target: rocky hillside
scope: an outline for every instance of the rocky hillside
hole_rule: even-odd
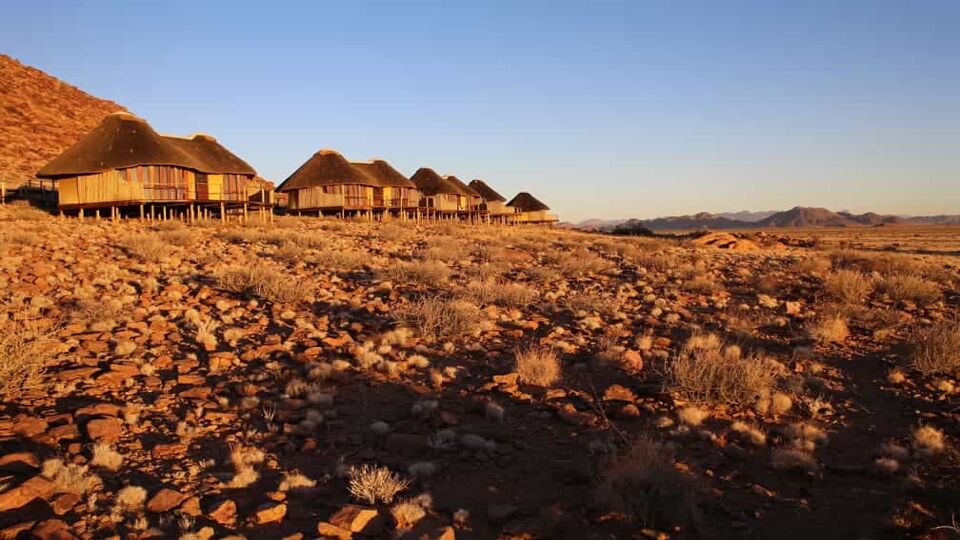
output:
[[[101,122],[106,115],[125,108],[115,103],[89,95],[81,90],[39,70],[23,64],[8,56],[0,54],[0,154],[0,180],[5,181],[9,189],[33,177],[35,172],[48,161],[78,140],[83,135]]]

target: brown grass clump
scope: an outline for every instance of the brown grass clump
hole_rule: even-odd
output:
[[[91,464],[112,471],[118,471],[124,460],[123,456],[112,448],[109,444],[103,443],[98,443],[93,446]]]
[[[722,289],[722,284],[715,279],[705,274],[697,274],[683,283],[682,288],[687,291],[700,294],[709,294]]]
[[[913,343],[911,355],[911,363],[913,368],[925,375],[939,374],[960,376],[960,323],[953,321],[940,321],[930,326],[914,331],[912,339]]]
[[[850,334],[845,317],[837,312],[823,317],[814,322],[809,331],[811,337],[823,343],[838,343],[844,341]]]
[[[192,245],[196,242],[198,237],[195,231],[187,229],[180,229],[176,230],[170,230],[159,233],[160,239],[168,244],[181,247],[187,247]]]
[[[537,298],[538,294],[536,290],[521,284],[498,281],[475,281],[469,283],[465,290],[466,296],[478,304],[494,304],[505,307],[523,307]]]
[[[902,302],[910,302],[922,306],[930,304],[938,300],[942,294],[937,284],[909,274],[894,274],[881,279],[878,284],[878,289],[889,296],[893,301]]]
[[[260,266],[233,266],[221,271],[217,275],[218,286],[224,290],[246,296],[255,296],[272,302],[285,303],[293,303],[301,301],[308,293],[303,284],[286,278],[278,271],[267,269]]]
[[[11,402],[17,399],[26,391],[37,389],[43,387],[43,376],[52,357],[49,333],[43,333],[27,324],[17,322],[4,324],[0,320],[0,398],[5,402]]]
[[[942,431],[931,426],[926,425],[919,427],[912,432],[912,442],[915,449],[922,455],[932,455],[942,452],[946,447],[944,435]]]
[[[327,249],[323,249],[316,253],[306,257],[311,263],[316,264],[335,271],[344,272],[354,271],[363,268],[370,260],[370,254],[364,251],[348,249],[335,250]]]
[[[562,301],[563,306],[576,314],[581,312],[594,313],[604,316],[614,316],[620,311],[620,303],[616,298],[596,293],[588,292],[578,292],[567,295]]]
[[[677,470],[672,452],[667,446],[648,439],[640,439],[633,443],[626,453],[615,458],[603,473],[595,493],[595,500],[601,506],[611,511],[621,513],[647,527],[665,528],[669,526],[685,527],[694,526],[699,522],[701,515],[698,491],[693,479]]]
[[[845,269],[832,272],[825,277],[824,284],[824,288],[827,295],[836,300],[845,304],[857,304],[862,303],[869,295],[873,288],[872,280],[866,275],[858,271]]]
[[[130,255],[138,258],[146,262],[157,262],[170,256],[172,252],[171,246],[155,234],[124,234],[117,240],[117,245]]]
[[[524,383],[542,387],[552,387],[561,379],[561,366],[559,358],[555,350],[548,348],[531,346],[519,349],[515,353],[516,363],[516,368],[520,381]]]
[[[41,475],[52,482],[55,486],[55,493],[73,493],[81,495],[102,485],[102,481],[98,476],[88,472],[89,467],[85,465],[69,464],[58,458],[46,460],[42,465]]]
[[[350,469],[348,490],[357,499],[372,505],[380,503],[390,504],[397,494],[409,487],[410,482],[384,467],[364,465]]]
[[[386,269],[380,273],[381,277],[392,281],[417,283],[427,285],[435,285],[444,282],[448,279],[452,272],[449,267],[442,262],[438,261],[416,261],[414,262],[401,262]]]
[[[439,297],[425,297],[396,311],[395,316],[399,322],[416,330],[420,335],[432,340],[452,339],[473,331],[477,328],[481,320],[479,307],[469,302],[461,300],[452,300]]]
[[[667,368],[667,384],[687,398],[695,401],[709,403],[718,402],[742,404],[750,404],[756,402],[758,398],[769,394],[778,377],[776,366],[761,356],[742,357],[738,347],[723,347],[723,343],[714,335],[695,334],[685,345],[680,354]]]
[[[588,250],[580,248],[570,252],[557,253],[553,258],[556,268],[565,275],[575,276],[592,274],[604,271],[612,266],[612,263],[600,256]]]

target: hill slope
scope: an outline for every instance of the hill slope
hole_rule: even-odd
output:
[[[10,188],[32,178],[37,170],[101,122],[110,113],[126,109],[112,101],[100,99],[39,70],[23,64],[8,56],[0,54],[0,178]]]

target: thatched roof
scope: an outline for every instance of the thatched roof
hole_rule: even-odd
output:
[[[401,173],[395,169],[385,161],[380,159],[367,162],[357,162],[353,164],[378,181],[380,186],[391,187],[417,188],[415,184]]]
[[[350,162],[341,154],[332,150],[320,150],[278,186],[277,190],[282,192],[318,186],[350,184],[374,186],[378,187],[382,185],[380,180],[370,175],[362,168]]]
[[[486,184],[486,183],[479,179],[474,179],[467,185],[475,191],[487,202],[506,202],[505,198]]]
[[[419,168],[410,179],[422,194],[428,196],[433,196],[439,194],[450,194],[461,195],[461,189],[456,185],[452,183],[438,174],[432,169],[428,168]]]
[[[142,119],[125,112],[111,114],[98,126],[38,171],[37,176],[43,178],[54,178],[98,173],[110,170],[147,165],[161,165],[174,166],[212,174],[238,174],[255,175],[256,171],[209,136],[199,135],[189,139],[161,136]]]
[[[550,210],[550,208],[527,192],[522,192],[518,194],[510,201],[505,205],[524,211],[543,211]]]
[[[474,197],[480,197],[479,193],[457,178],[458,177],[451,175],[447,175],[445,179],[456,186],[460,193],[458,194],[462,195]]]

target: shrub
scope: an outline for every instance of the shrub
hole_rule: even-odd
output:
[[[868,297],[872,290],[873,286],[872,281],[864,274],[855,270],[838,270],[827,275],[824,281],[824,289],[828,296],[845,304],[852,304],[861,303]]]
[[[687,291],[702,294],[708,294],[722,289],[722,284],[719,283],[714,279],[704,274],[698,274],[683,283],[682,288]]]
[[[170,245],[160,239],[157,235],[151,234],[124,234],[117,240],[117,245],[130,255],[147,262],[155,262],[165,258],[169,257],[172,252]]]
[[[555,264],[558,270],[563,274],[572,276],[585,275],[601,272],[609,268],[613,264],[602,257],[588,250],[582,249],[577,249],[570,252],[565,252],[555,257]]]
[[[301,301],[308,293],[302,283],[284,277],[277,271],[264,268],[260,266],[245,266],[243,267],[230,267],[218,273],[217,278],[218,286],[223,290],[236,293],[245,296],[256,296],[272,302],[285,303],[293,303]]]
[[[50,361],[53,357],[49,332],[42,332],[22,322],[12,322],[5,325],[0,321],[0,398],[5,402],[14,401],[26,391],[41,388],[43,384],[43,376]]]
[[[364,267],[370,261],[370,256],[369,252],[346,249],[339,250],[325,249],[310,256],[310,262],[323,266],[335,271],[346,272],[354,271]]]
[[[665,445],[646,439],[640,439],[634,443],[625,454],[614,459],[602,474],[595,496],[596,503],[609,510],[621,513],[647,527],[666,528],[670,526],[684,527],[696,525],[700,519],[699,499],[694,479],[677,470],[672,452]]]
[[[942,452],[946,445],[943,432],[940,430],[931,426],[921,426],[912,431],[912,439],[913,445],[917,452],[923,455],[930,455]]]
[[[913,333],[912,342],[911,361],[913,368],[926,375],[937,374],[960,376],[960,323],[953,321],[940,321],[928,327],[917,330]]]
[[[480,322],[480,309],[472,303],[460,300],[452,300],[439,297],[425,297],[411,304],[401,307],[396,311],[395,316],[399,322],[416,330],[420,335],[432,340],[452,339],[474,330]]]
[[[159,235],[162,240],[168,244],[183,247],[189,246],[195,243],[197,239],[197,235],[194,231],[187,229],[179,229],[177,230],[170,230],[161,232]]]
[[[845,317],[841,314],[835,313],[824,316],[813,323],[809,331],[812,338],[824,343],[836,343],[844,341],[850,334]]]
[[[124,459],[122,455],[116,451],[107,443],[98,443],[93,446],[91,464],[95,466],[104,468],[111,471],[117,471],[123,463]]]
[[[754,403],[758,398],[769,394],[777,379],[777,369],[774,364],[759,356],[741,357],[739,348],[733,347],[724,348],[722,342],[712,334],[695,334],[685,345],[678,356],[667,368],[667,382],[677,391],[689,399],[702,402],[722,402],[740,404]]]
[[[391,503],[397,494],[409,487],[410,482],[384,467],[365,465],[353,468],[349,471],[349,483],[348,488],[351,494],[357,499],[372,505],[379,503]]]
[[[519,349],[515,352],[516,368],[520,381],[524,383],[542,387],[552,387],[561,379],[561,366],[559,358],[555,350],[548,348],[531,346]]]
[[[496,281],[475,281],[469,283],[465,290],[466,296],[478,304],[494,304],[506,307],[514,307],[527,305],[537,297],[537,291],[521,284]]]
[[[926,305],[934,302],[940,298],[941,292],[937,284],[912,275],[904,274],[896,274],[885,277],[879,281],[878,286],[879,290],[887,295],[894,301],[908,301],[918,305]]]
[[[562,300],[564,306],[575,314],[581,312],[594,313],[611,317],[617,314],[620,309],[620,303],[616,298],[605,296],[604,295],[590,292],[580,292],[570,294]]]
[[[437,261],[420,261],[416,262],[402,262],[388,268],[380,273],[381,277],[392,281],[417,283],[427,285],[435,285],[444,282],[449,278],[451,271],[444,263]]]

